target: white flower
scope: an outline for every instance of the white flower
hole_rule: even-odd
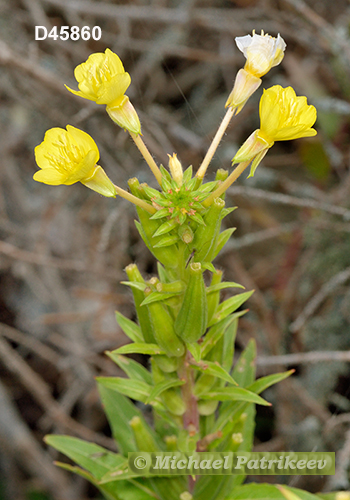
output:
[[[273,67],[279,64],[282,60],[284,56],[284,52],[286,45],[282,37],[278,34],[277,38],[270,36],[262,31],[260,36],[253,31],[253,36],[249,35],[241,37],[236,37],[235,41],[239,49],[243,53],[247,60],[244,68],[246,71],[259,78],[264,75]]]

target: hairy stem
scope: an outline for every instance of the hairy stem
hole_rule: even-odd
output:
[[[181,387],[183,400],[185,401],[186,406],[186,410],[183,416],[183,426],[188,432],[190,437],[193,436],[199,432],[199,416],[197,400],[193,393],[194,381],[193,370],[192,370],[189,362],[192,356],[189,351],[187,351],[183,365],[179,372],[179,378],[186,380],[185,384]],[[195,481],[190,475],[188,478],[188,484],[189,492],[192,493],[195,485]]]
[[[197,172],[196,177],[200,179],[203,179],[206,172],[208,166],[229,124],[231,119],[234,115],[236,109],[229,107],[219,127],[209,148],[204,159]]]
[[[143,141],[140,135],[133,134],[131,131],[130,134],[135,143],[151,170],[159,184],[161,187],[162,181],[162,175],[157,165],[146,146]]]
[[[153,214],[157,211],[153,206],[146,202],[146,201],[142,200],[114,184],[117,194],[120,196],[134,204],[142,208],[151,214]]]
[[[217,198],[226,191],[231,184],[235,181],[248,166],[250,163],[250,161],[239,163],[237,167],[233,171],[227,178],[226,180],[222,182],[218,188],[206,198],[202,204],[203,206],[207,207],[211,205],[215,198]]]

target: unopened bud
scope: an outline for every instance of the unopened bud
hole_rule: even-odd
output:
[[[188,244],[192,242],[194,238],[194,234],[190,226],[183,224],[185,225],[179,226],[178,230],[178,234],[181,239],[184,243]]]
[[[204,416],[208,416],[213,414],[216,410],[219,403],[218,401],[199,400],[198,403],[198,410],[200,415]]]
[[[173,156],[169,155],[169,167],[172,177],[175,181],[179,187],[181,187],[183,179],[183,171],[182,166],[180,162],[177,158],[177,154],[173,152]]]
[[[241,444],[243,441],[243,437],[242,433],[233,433],[231,437],[232,443],[235,444]]]
[[[207,297],[203,276],[203,270],[200,263],[192,263],[189,267],[189,280],[187,288],[185,292],[182,305],[174,325],[175,331],[185,342],[194,343],[203,335],[207,327],[208,316]]]
[[[173,320],[167,308],[163,306],[160,302],[155,302],[142,306],[148,309],[153,332],[156,342],[166,353],[170,357],[174,356],[179,357],[183,355],[185,351],[185,347],[181,339],[175,333]],[[151,291],[145,290],[146,297]]]
[[[177,436],[173,435],[169,436],[165,436],[164,440],[166,445],[167,451],[177,451],[178,447],[177,446]]]
[[[180,500],[193,500],[193,498],[192,494],[187,491],[184,491],[184,492],[180,494]]]
[[[138,416],[134,416],[130,421],[129,424],[133,432],[136,443],[139,450],[140,451],[150,452],[154,452],[158,450],[158,447],[151,433],[150,429],[147,424],[143,420],[143,419]]]

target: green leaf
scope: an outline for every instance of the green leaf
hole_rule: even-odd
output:
[[[155,248],[162,248],[176,244],[179,240],[180,239],[177,234],[173,234],[175,235],[167,235],[162,238],[154,245],[152,246]]]
[[[231,323],[230,323],[223,336],[222,363],[223,368],[228,372],[231,371],[233,362],[235,341],[237,332],[238,324],[238,318],[234,318],[236,319]]]
[[[142,333],[140,328],[137,324],[126,317],[117,311],[116,312],[116,320],[118,324],[123,331],[133,342],[142,343],[144,339],[143,338]]]
[[[191,164],[185,171],[183,175],[183,184],[187,184],[192,177],[192,165]]]
[[[205,395],[201,396],[201,399],[209,400],[228,401],[244,401],[259,404],[265,406],[271,406],[271,403],[267,402],[262,398],[254,393],[240,387],[226,387],[221,389],[219,388],[210,391]]]
[[[233,376],[240,386],[245,388],[253,383],[255,379],[255,365],[256,351],[256,347],[255,340],[251,339],[235,365],[233,373]]]
[[[193,220],[198,223],[198,224],[206,226],[205,225],[205,223],[201,215],[197,213],[194,214],[190,216],[192,220]]]
[[[160,196],[160,192],[159,191],[148,186],[149,185],[142,184],[142,186],[145,192],[151,199],[155,197],[156,198],[158,198]]]
[[[236,229],[237,228],[229,228],[219,234],[215,251],[213,259],[217,256],[230,238],[233,233]]]
[[[168,180],[168,182],[171,182],[172,180],[172,178],[170,174],[163,165],[160,165],[160,168],[159,166],[162,176]]]
[[[160,301],[164,301],[170,298],[178,295],[184,293],[180,291],[181,292],[171,292],[173,293],[165,292],[153,292],[149,295],[142,301],[141,306],[143,306],[156,302]]]
[[[143,366],[139,363],[131,359],[126,357],[119,354],[116,354],[112,352],[106,351],[105,354],[111,359],[127,374],[129,378],[139,380],[147,383],[152,385],[152,376],[150,372]]]
[[[294,373],[296,371],[293,369],[288,371],[281,373],[274,374],[260,378],[247,387],[247,389],[254,393],[259,394],[265,390],[269,387],[285,379]]]
[[[189,350],[196,362],[200,362],[201,358],[201,350],[200,345],[196,342],[194,343],[189,343],[185,345],[187,345],[187,349]]]
[[[225,500],[285,500],[285,497],[283,495],[275,485],[260,483],[259,484],[249,483],[249,484],[237,487],[227,496]],[[319,497],[300,489],[285,486],[283,487],[299,496],[303,500],[319,500]]]
[[[142,342],[138,342],[136,343],[128,344],[117,349],[112,352],[112,354],[131,354],[138,353],[146,355],[166,354],[157,344],[149,344]]]
[[[233,296],[228,299],[220,304],[209,325],[207,326],[211,326],[218,322],[222,320],[230,314],[237,310],[254,292],[254,290],[247,292]]]
[[[232,288],[240,288],[244,289],[245,288],[244,286],[234,282],[222,282],[214,285],[209,286],[206,290],[208,295],[209,294],[223,289]]]
[[[96,444],[84,441],[78,438],[61,435],[49,435],[45,436],[45,442],[67,456],[89,472],[98,480],[99,480],[109,471],[128,463],[122,455],[114,453]]]
[[[148,285],[144,283],[133,281],[121,281],[121,284],[128,286],[132,288],[135,288],[143,292],[147,287]]]
[[[211,327],[206,335],[205,334],[204,340],[201,345],[201,354],[202,358],[206,358],[206,357],[211,350],[217,343],[221,338],[227,329],[232,323],[235,319],[240,317],[248,311],[244,311],[240,311],[231,315],[227,317],[223,320],[221,322],[217,323]]]
[[[230,207],[223,209],[223,211],[221,213],[221,220],[238,208],[239,207]]]
[[[120,452],[127,457],[127,452],[137,451],[137,447],[134,438],[129,422],[134,416],[142,416],[140,411],[136,407],[130,400],[121,394],[102,385],[103,384],[98,384],[98,388],[105,412],[111,428],[113,437],[116,441]]]
[[[203,193],[208,193],[212,191],[217,187],[218,183],[218,181],[212,181],[201,185],[197,190]]]
[[[146,404],[150,404],[161,394],[165,391],[171,388],[180,386],[184,384],[185,382],[184,380],[174,379],[169,379],[171,380],[166,380],[154,386],[147,400],[146,399]]]
[[[162,283],[166,283],[170,282],[170,280],[167,272],[162,264],[159,263],[161,262],[157,262],[157,269],[160,280]]]
[[[191,366],[195,369],[200,371],[208,375],[212,375],[213,376],[221,379],[233,385],[238,385],[235,381],[227,371],[221,366],[220,366],[218,362],[205,361],[201,361],[196,364],[191,362]]]
[[[150,219],[155,220],[165,217],[170,215],[169,209],[168,208],[164,208],[157,211],[157,212],[150,217]]]
[[[132,399],[140,401],[145,403],[152,389],[151,385],[144,382],[138,380],[134,380],[118,377],[96,377],[97,382],[105,387],[109,388]]]
[[[160,225],[153,235],[153,237],[160,236],[169,232],[175,228],[178,224],[177,223],[174,219],[170,220],[169,220]]]
[[[203,264],[202,262],[202,267],[203,269],[211,271],[213,273],[217,272],[216,271],[216,270],[212,263],[208,262],[204,262]]]
[[[80,476],[87,480],[100,490],[101,493],[109,500],[122,500],[121,496],[118,496],[114,489],[109,487],[101,486],[96,478],[94,478],[91,474],[84,470],[79,467],[60,462],[55,462],[55,465],[63,469],[73,473]]]

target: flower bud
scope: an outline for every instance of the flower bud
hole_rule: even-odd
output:
[[[164,440],[166,445],[167,451],[178,451],[177,440],[177,436],[173,435],[169,436],[165,436]]]
[[[187,288],[185,292],[182,305],[174,324],[175,332],[186,342],[192,343],[197,341],[204,333],[207,327],[208,314],[207,307],[207,299],[205,286],[203,276],[203,271],[200,263],[192,263],[189,267],[189,280]]]
[[[189,225],[184,224],[178,227],[178,234],[181,239],[184,243],[188,244],[192,242],[194,238],[194,235],[192,230]]]
[[[176,153],[173,153],[173,156],[169,155],[169,167],[172,177],[175,181],[179,187],[181,187],[183,179],[183,171],[182,166],[180,162],[177,157]]]
[[[184,491],[184,492],[180,494],[180,500],[193,500],[193,497],[191,493],[187,491]]]
[[[172,373],[178,369],[180,365],[181,358],[177,357],[169,357],[165,355],[154,355],[153,357],[154,361],[160,369],[163,372],[168,373]]]
[[[141,305],[145,297],[144,292],[138,289],[133,287],[132,290],[137,315],[139,324],[140,325],[145,342],[150,343],[155,343],[152,326],[147,308]],[[129,264],[125,270],[130,281],[141,283],[145,283],[145,282],[136,264]]]
[[[142,307],[148,308],[150,320],[153,328],[153,334],[157,344],[165,351],[168,356],[173,357],[171,356],[179,357],[183,355],[185,351],[185,347],[182,341],[175,333],[173,319],[165,306],[159,302],[154,302]],[[146,296],[150,294],[151,290],[150,289],[145,291]]]
[[[163,392],[160,397],[163,403],[166,407],[169,412],[177,416],[181,416],[185,413],[186,409],[186,405],[181,396],[180,391],[172,388]]]
[[[143,419],[138,416],[134,416],[129,422],[139,451],[149,452],[153,452],[158,451],[159,447],[156,443],[152,435],[148,426]]]
[[[216,410],[219,403],[218,401],[199,400],[198,403],[198,410],[200,415],[205,416],[209,416],[213,414]]]

